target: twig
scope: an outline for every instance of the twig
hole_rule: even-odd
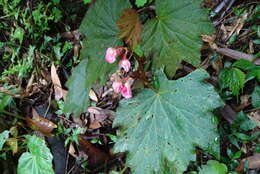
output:
[[[5,94],[13,97],[14,98],[24,98],[19,94],[15,94],[11,92],[3,87],[0,87],[0,93],[4,93]]]
[[[18,119],[26,120],[26,118],[24,118],[24,117],[17,114],[12,113],[4,110],[1,111],[1,112],[7,115],[12,116]]]
[[[216,52],[220,53],[221,54],[237,60],[242,59],[244,59],[254,63],[257,65],[260,65],[259,59],[254,59],[253,55],[248,54],[238,51],[227,48],[216,48]]]
[[[138,10],[137,12],[139,13],[143,11],[148,9],[149,10],[155,10],[155,6],[151,5],[151,6],[144,7]]]
[[[126,165],[121,172],[120,170],[120,174],[123,174],[126,170],[128,167]]]
[[[227,12],[229,10],[236,0],[224,0],[214,9],[214,13],[216,14],[209,16],[212,18],[219,14],[222,10],[223,12],[220,16],[221,19],[218,20],[213,22],[213,23],[216,27],[223,19],[223,18]],[[223,8],[226,6],[226,9]]]

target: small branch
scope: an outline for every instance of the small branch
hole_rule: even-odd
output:
[[[155,6],[151,5],[151,6],[144,7],[138,10],[137,12],[139,13],[145,10],[155,10]]]
[[[26,120],[26,118],[24,118],[24,117],[17,114],[16,114],[3,110],[4,111],[0,111],[3,113],[10,116],[14,117],[18,119]]]
[[[248,54],[238,51],[227,48],[216,48],[216,52],[220,53],[221,54],[237,60],[242,59],[244,59],[254,63],[257,65],[260,65],[260,60],[258,59],[254,59],[253,55]]]
[[[23,97],[19,94],[15,94],[8,90],[3,87],[0,87],[0,93],[3,93],[10,96],[14,98],[21,98]]]
[[[138,69],[139,70],[135,72],[134,71],[133,76],[137,76],[133,78],[138,78],[143,81],[144,85],[145,88],[149,87],[149,81],[147,77],[146,76],[144,68],[144,60],[143,58],[136,55],[135,56],[136,60],[137,60],[139,65]]]

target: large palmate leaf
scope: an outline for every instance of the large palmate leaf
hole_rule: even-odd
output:
[[[44,140],[35,136],[26,136],[27,142],[27,146],[30,152],[26,152],[22,154],[22,155],[19,159],[17,171],[18,174],[54,174],[54,172],[52,168],[52,161],[53,157],[50,151],[46,145]]]
[[[155,0],[156,14],[156,18],[152,19],[145,24],[142,36],[142,47],[144,52],[146,56],[151,56],[153,59],[153,66],[158,67],[166,66],[166,72],[168,76],[173,76],[181,61],[183,60],[188,62],[197,67],[200,63],[200,50],[202,46],[202,42],[200,38],[201,34],[206,34],[210,33],[214,31],[212,26],[208,21],[206,12],[201,8],[201,4],[202,0]]]
[[[114,147],[115,152],[129,152],[127,159],[127,164],[132,168],[134,173],[139,174],[161,173],[168,171],[178,174],[183,172],[191,160],[195,161],[195,145],[205,149],[212,149],[218,142],[217,126],[211,111],[223,104],[220,98],[211,85],[202,81],[209,76],[204,70],[196,70],[196,71],[181,79],[174,81],[167,80],[166,76],[161,71],[157,73],[157,84],[159,84],[159,89],[156,91],[149,89],[143,89],[138,92],[134,98],[122,100],[117,111],[117,115],[114,121],[114,127],[120,127],[119,134],[119,139]]]
[[[118,30],[116,24],[116,22],[122,14],[122,10],[130,7],[129,1],[123,0],[97,0],[93,7],[90,8],[83,20],[79,29],[82,34],[86,35],[86,38],[83,43],[83,47],[81,53],[82,59],[89,59],[82,63],[74,70],[74,74],[69,81],[67,85],[69,89],[69,93],[66,101],[64,111],[67,112],[72,112],[76,115],[84,111],[86,111],[88,103],[89,103],[88,94],[91,87],[98,79],[101,80],[101,83],[105,81],[108,73],[115,70],[116,64],[108,64],[105,60],[105,53],[107,48],[115,46],[123,45],[122,41],[118,37]]]

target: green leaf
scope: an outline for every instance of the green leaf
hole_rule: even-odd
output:
[[[217,125],[211,111],[223,105],[223,103],[218,95],[214,90],[212,86],[202,81],[210,76],[204,70],[200,69],[195,71],[187,76],[175,81],[168,80],[162,71],[155,73],[158,80],[158,90],[144,89],[140,90],[133,99],[127,99],[121,100],[113,126],[119,128],[119,137],[114,148],[115,152],[129,152],[127,159],[127,165],[131,167],[134,173],[139,174],[162,173],[166,171],[178,174],[185,171],[190,161],[196,161],[195,146],[198,146],[204,149],[210,149],[218,143]]]
[[[252,105],[256,108],[260,107],[260,87],[259,86],[255,86],[255,88],[252,94]]]
[[[7,107],[12,101],[12,97],[3,93],[0,93],[0,112],[2,112],[6,106]]]
[[[17,172],[19,174],[30,174],[28,173],[35,174],[54,174],[54,172],[52,168],[52,161],[53,157],[48,148],[45,144],[44,140],[35,136],[26,136],[27,142],[27,146],[29,150],[29,152],[27,152],[23,153],[21,157],[19,158]]]
[[[123,45],[123,42],[118,37],[118,30],[116,24],[117,19],[121,16],[121,12],[125,9],[130,7],[129,2],[124,0],[97,0],[94,6],[90,8],[83,20],[79,30],[83,34],[88,38],[83,41],[83,49],[81,50],[81,54],[82,58],[87,59],[79,65],[74,71],[72,76],[66,86],[69,88],[69,93],[66,99],[64,110],[66,112],[74,113],[76,116],[82,112],[86,111],[87,107],[86,107],[89,103],[88,93],[92,85],[99,79],[102,85],[107,78],[107,74],[114,71],[116,67],[116,63],[112,64],[108,64],[105,60],[105,53],[107,48],[117,46]]]
[[[144,6],[147,1],[148,0],[136,0],[136,2],[135,3],[137,7],[141,7]]]
[[[83,0],[84,4],[87,4],[91,2],[91,0]]]
[[[208,34],[214,31],[214,29],[208,20],[207,14],[201,7],[202,0],[164,0],[162,1],[158,0],[155,2],[156,12],[156,18],[152,19],[145,24],[142,35],[142,42],[141,44],[144,51],[146,57],[152,57],[153,61],[153,66],[158,68],[159,67],[165,66],[167,75],[171,77],[175,74],[175,72],[178,68],[181,61],[183,60],[197,67],[200,63],[200,56],[201,58],[200,50],[202,46],[201,34]]]
[[[232,126],[234,129],[238,129],[242,130],[247,131],[254,129],[257,125],[254,121],[250,120],[245,113],[241,111],[242,112],[239,112],[236,117],[236,118],[232,124]]]
[[[242,89],[244,87],[245,79],[245,74],[240,69],[236,68],[225,68],[220,72],[219,77],[219,81],[222,89],[227,88],[228,88],[232,91],[233,95],[238,95],[241,88]]]
[[[0,134],[0,151],[1,151],[4,144],[8,138],[9,136],[9,131],[6,130],[4,131]]]
[[[201,169],[200,170],[199,174],[227,174],[228,170],[226,165],[222,163],[220,163],[217,161],[211,160],[207,162],[207,165],[203,165]]]
[[[88,96],[88,91],[90,90],[91,84],[89,84],[90,80],[88,79],[87,78],[87,66],[88,60],[86,59],[82,61],[81,61],[79,65],[74,69],[72,74],[66,84],[69,88],[69,92],[66,98],[66,101],[64,107],[64,112],[70,112],[76,114],[74,115],[78,115],[82,112],[84,112],[87,107],[89,103]]]
[[[247,60],[243,59],[241,59],[237,60],[235,63],[234,62],[232,66],[238,68],[239,68],[245,71],[250,69],[251,68],[255,66],[256,65],[251,62]]]
[[[260,66],[256,66],[250,69],[248,74],[247,75],[246,79],[247,81],[255,78],[259,81],[260,81]]]
[[[20,44],[21,44],[23,40],[24,34],[25,33],[23,28],[19,27],[18,26],[12,34],[12,38],[17,39],[19,40]]]

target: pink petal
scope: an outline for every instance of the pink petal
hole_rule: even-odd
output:
[[[112,85],[112,87],[115,93],[119,93],[121,91],[122,83],[119,79],[118,81],[114,81]]]
[[[117,49],[111,47],[106,50],[106,55],[105,56],[106,62],[110,63],[114,63],[116,60],[117,55],[118,57],[119,51],[118,53]]]
[[[122,68],[125,70],[123,71],[129,72],[130,68],[131,68],[131,64],[129,60],[127,59],[121,59],[119,63],[119,67],[120,69]]]
[[[131,98],[132,96],[132,94],[131,87],[129,83],[127,83],[123,85],[122,84],[121,93],[124,98]]]

